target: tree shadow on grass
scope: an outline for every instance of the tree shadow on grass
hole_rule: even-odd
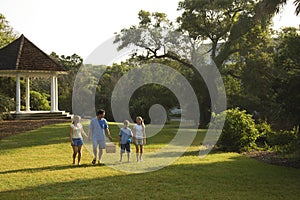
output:
[[[149,173],[137,174],[120,174],[113,176],[109,174],[104,175],[90,179],[84,179],[82,175],[80,179],[64,182],[45,184],[34,187],[29,187],[22,189],[6,191],[0,192],[0,199],[66,199],[157,199],[259,199],[277,199],[279,194],[287,199],[296,199],[300,196],[299,188],[300,184],[299,182],[300,174],[295,171],[292,173],[287,169],[282,168],[282,174],[278,173],[279,168],[271,167],[271,170],[267,165],[257,166],[255,162],[239,157],[233,157],[228,161],[218,162],[218,164],[213,163],[179,164],[172,165],[160,170]],[[57,166],[49,169],[45,168],[39,170],[56,170],[65,169],[70,166]],[[90,173],[88,169],[86,173]]]
[[[55,171],[69,169],[79,168],[83,168],[96,167],[100,165],[83,164],[79,165],[59,165],[43,167],[33,168],[28,168],[12,170],[5,171],[1,171],[0,174],[0,175],[2,174],[19,173],[19,172],[21,173],[25,172],[26,173],[34,173],[44,171]]]

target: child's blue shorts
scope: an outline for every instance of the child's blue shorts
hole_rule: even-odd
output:
[[[82,138],[72,138],[73,142],[73,145],[71,146],[78,146],[83,145],[83,141]]]
[[[125,152],[125,148],[127,152],[131,152],[130,147],[130,143],[125,143],[127,144],[121,144],[121,152],[124,153]]]

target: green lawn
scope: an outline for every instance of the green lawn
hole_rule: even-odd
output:
[[[197,136],[192,145],[180,158],[170,165],[162,169],[146,173],[126,173],[115,168],[121,167],[134,167],[140,165],[154,164],[150,157],[145,156],[143,163],[135,163],[134,158],[130,164],[121,163],[104,166],[91,166],[92,156],[86,147],[83,152],[82,166],[71,166],[72,160],[71,156],[72,152],[69,142],[69,124],[56,124],[22,134],[5,138],[0,141],[0,199],[105,199],[300,199],[300,170],[296,169],[270,165],[256,161],[235,153],[212,153],[204,158],[199,158],[199,145],[205,133],[205,130],[199,130]],[[165,127],[160,133],[149,139],[145,151],[154,153],[173,138],[177,126],[173,124]],[[116,140],[118,129],[114,123],[109,126]],[[103,160],[108,160],[114,156],[111,154],[105,154]]]

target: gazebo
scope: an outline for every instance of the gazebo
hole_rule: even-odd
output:
[[[0,76],[12,77],[16,77],[16,111],[12,114],[17,118],[34,118],[34,114],[39,118],[41,118],[41,113],[44,113],[44,118],[49,118],[46,116],[52,116],[63,116],[68,117],[63,111],[59,111],[58,106],[58,85],[57,83],[58,75],[67,73],[62,67],[62,66],[57,63],[30,41],[22,34],[20,37],[0,50]],[[30,111],[30,77],[51,77],[51,111]],[[26,91],[26,97],[25,104],[26,110],[21,111],[21,96],[20,81],[21,77],[25,79]]]

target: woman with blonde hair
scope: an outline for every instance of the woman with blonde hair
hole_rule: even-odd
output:
[[[136,117],[136,123],[133,128],[133,141],[136,147],[136,156],[137,162],[141,162],[143,161],[142,157],[143,151],[143,147],[146,143],[146,139],[145,126],[143,120],[141,116],[137,116],[139,117]]]
[[[78,154],[78,159],[77,157],[78,163],[79,166],[80,164],[81,157],[82,155],[82,151],[83,139],[82,135],[83,133],[86,138],[87,136],[87,135],[84,130],[83,127],[80,122],[81,121],[81,117],[77,115],[75,115],[72,123],[70,126],[70,135],[71,145],[73,149],[73,164],[74,166],[75,162],[77,154]]]

